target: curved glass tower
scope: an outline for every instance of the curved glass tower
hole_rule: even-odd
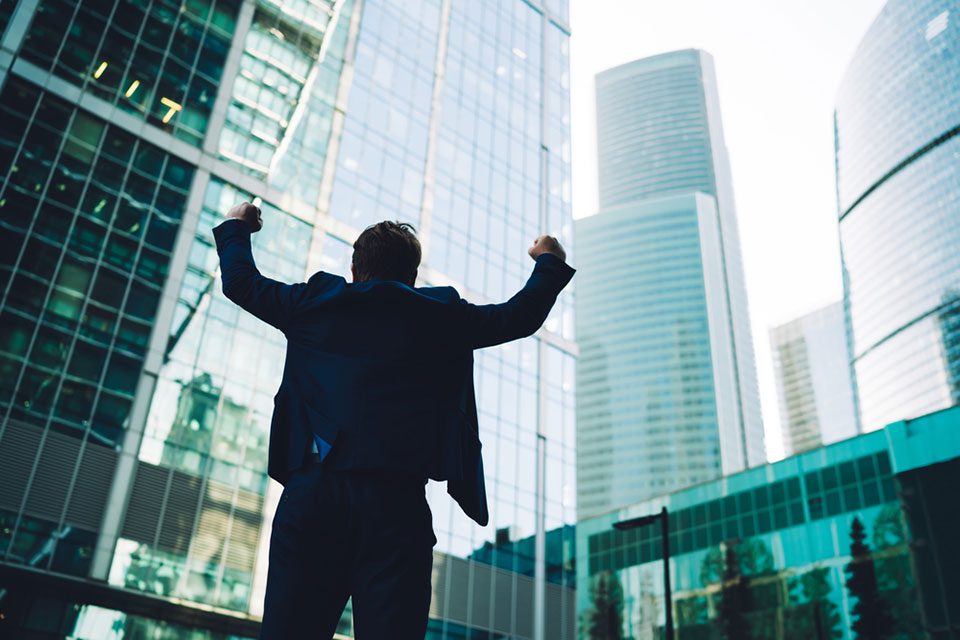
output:
[[[960,3],[955,0],[889,1],[865,35],[841,85],[835,115],[837,188],[848,328],[851,335],[852,367],[858,392],[861,427],[867,431],[955,404],[960,400],[960,161]]]
[[[705,51],[683,50],[642,59],[607,70],[597,76],[597,104],[600,213],[576,222],[578,261],[577,327],[580,355],[577,365],[578,517],[587,517],[765,462],[765,455],[754,357],[729,165],[723,137],[713,60]]]

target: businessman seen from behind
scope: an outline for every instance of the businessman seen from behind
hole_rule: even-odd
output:
[[[503,304],[474,305],[463,300],[453,287],[415,287],[422,249],[410,225],[384,221],[366,229],[353,244],[352,281],[320,271],[304,283],[284,284],[260,275],[251,252],[251,235],[262,228],[260,209],[246,202],[231,209],[226,220],[214,229],[225,297],[285,334],[288,346],[282,380],[276,397],[270,436],[269,475],[285,486],[273,522],[261,639],[331,638],[349,596],[353,598],[354,631],[359,640],[424,638],[431,595],[432,548],[436,543],[424,488],[428,479],[447,481],[447,490],[468,516],[483,526],[488,518],[473,382],[472,351],[529,336],[541,326],[560,292],[574,275],[556,238],[541,235],[528,250],[536,265],[524,288]]]

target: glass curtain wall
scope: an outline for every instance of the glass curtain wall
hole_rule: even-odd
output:
[[[24,59],[75,84],[80,88],[194,145],[200,145],[206,132],[236,22],[240,0],[176,2],[172,0],[148,2],[129,0],[98,2],[90,0],[41,0],[19,55]]]
[[[210,229],[233,203],[257,198],[268,222],[253,246],[261,271],[279,280],[302,281],[316,268],[348,276],[353,241],[365,225],[384,218],[415,222],[426,248],[422,284],[454,284],[472,302],[502,301],[520,287],[533,266],[525,250],[538,232],[556,234],[571,252],[568,38],[565,5],[540,7],[517,0],[467,2],[374,0],[91,2],[87,0],[39,0],[17,38],[13,62],[3,69],[0,216],[3,246],[0,351],[0,463],[22,481],[0,484],[0,553],[4,561],[97,578],[130,591],[195,602],[256,621],[263,595],[267,533],[279,489],[265,475],[269,418],[283,360],[283,337],[223,299]],[[479,406],[493,524],[481,529],[460,513],[439,482],[428,488],[437,531],[437,585],[430,637],[494,634],[530,637],[537,525],[536,452],[543,451],[549,624],[572,618],[573,530],[575,515],[572,293],[566,291],[539,336],[476,355]],[[61,623],[83,631],[113,624],[133,635],[135,615],[87,608]],[[15,14],[0,7],[0,28]],[[150,620],[134,627],[157,631]],[[350,634],[349,610],[341,631]]]
[[[942,487],[955,480],[960,469],[955,431],[960,415],[955,407],[776,462],[578,522],[578,608],[581,637],[660,637],[665,623],[661,527],[657,525],[617,531],[613,523],[669,509],[672,603],[675,628],[679,637],[706,639],[732,633],[738,638],[853,638],[856,595],[848,583],[854,538],[867,546],[867,562],[871,563],[881,601],[893,619],[889,632],[896,638],[927,638],[946,631],[958,608],[948,600],[953,579],[945,568],[956,561],[949,541],[960,531],[960,523],[948,507],[940,510]],[[616,631],[597,634],[611,621]]]
[[[862,40],[841,84],[835,111],[836,163],[839,220],[845,281],[845,303],[852,350],[852,363],[862,428],[869,431],[897,419],[909,418],[960,403],[960,336],[956,319],[960,314],[960,171],[956,159],[960,149],[960,44],[957,2],[944,0],[890,0]]]
[[[29,83],[9,77],[0,94],[0,108],[5,125],[2,132],[3,176],[0,204],[2,298],[0,302],[0,409],[4,418],[0,434],[14,438],[14,430],[36,446],[28,458],[8,459],[5,506],[25,506],[23,513],[5,511],[0,553],[5,558],[80,574],[86,570],[104,495],[86,518],[61,503],[77,485],[91,456],[109,456],[122,440],[144,360],[172,250],[194,173],[192,166]],[[66,458],[56,471],[47,464],[58,449]],[[62,566],[57,547],[66,555],[80,553],[85,561],[75,558]],[[77,538],[85,541],[84,549],[69,549]]]

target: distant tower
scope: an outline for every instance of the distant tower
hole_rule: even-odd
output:
[[[580,357],[578,361],[578,518],[588,516],[765,462],[765,453],[753,348],[729,165],[723,138],[713,61],[708,53],[688,49],[634,61],[597,75],[597,99],[600,214],[577,222],[579,280],[576,306]]]
[[[940,0],[890,0],[869,28],[847,71],[838,94],[835,116],[837,194],[848,330],[852,349],[851,363],[862,428],[867,431],[960,403],[960,150],[960,2]]]
[[[848,352],[842,302],[837,302],[772,329],[770,333],[779,400],[780,412],[786,455],[790,455],[848,438],[857,433],[856,415],[847,356]]]

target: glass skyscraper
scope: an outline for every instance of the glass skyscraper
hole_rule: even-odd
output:
[[[596,77],[599,167],[600,213],[577,221],[578,262],[577,330],[580,353],[577,364],[578,472],[578,507],[581,518],[766,462],[753,347],[728,158],[724,143],[712,57],[699,50],[683,50],[639,60],[603,72]]]
[[[911,417],[960,403],[960,147],[960,3],[955,0],[889,0],[870,27],[847,70],[838,95],[835,116],[837,194],[848,328],[852,347],[851,362],[863,430],[875,429],[895,420]]]
[[[857,433],[856,412],[848,362],[849,352],[843,306],[842,302],[837,302],[771,329],[770,337],[779,402],[782,434],[787,456],[848,438]]]
[[[318,269],[347,275],[354,238],[365,225],[385,218],[414,222],[423,244],[422,284],[454,284],[471,301],[499,301],[519,289],[533,265],[524,250],[540,232],[571,242],[568,27],[566,2],[414,0],[154,0],[34,0],[0,5],[0,468],[0,623],[18,632],[102,637],[178,637],[192,628],[200,637],[255,636],[262,603],[271,517],[281,490],[265,476],[269,420],[283,362],[284,336],[242,312],[222,296],[211,229],[233,203],[256,199],[263,211],[264,230],[252,238],[259,267],[271,277],[299,282]],[[573,295],[566,291],[542,330],[531,339],[476,353],[476,380],[492,523],[483,529],[462,515],[439,482],[427,487],[437,533],[429,638],[562,638],[574,633],[573,532],[575,497]],[[340,632],[352,634],[347,614]]]

